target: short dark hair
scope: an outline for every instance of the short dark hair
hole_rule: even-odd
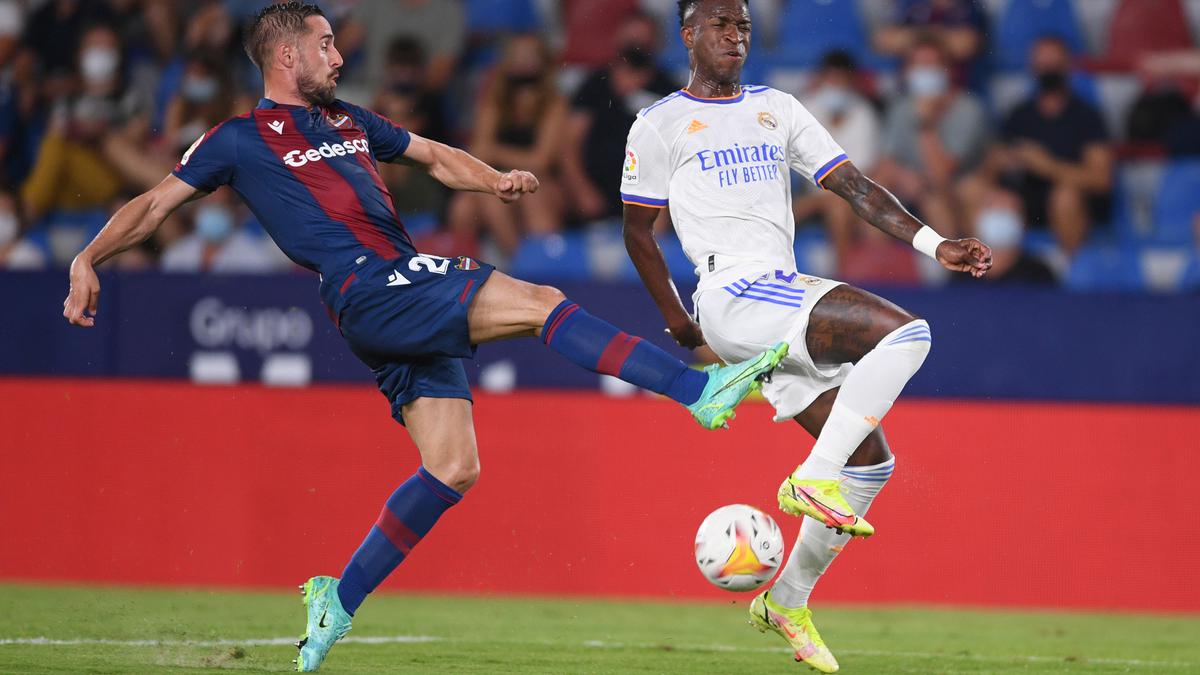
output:
[[[843,49],[834,49],[825,53],[821,59],[820,65],[821,69],[838,70],[846,71],[852,73],[857,72],[857,63],[853,55],[849,52]]]
[[[311,16],[324,16],[322,10],[314,4],[293,1],[269,5],[257,13],[246,30],[244,44],[246,53],[261,71],[265,66],[272,46],[282,40],[298,38],[308,32],[306,21]]]
[[[910,46],[906,55],[907,58],[920,49],[931,49],[936,52],[944,64],[949,63],[950,59],[943,41],[936,35],[931,33],[923,32],[918,34]]]
[[[405,36],[395,37],[389,44],[386,53],[386,63],[390,65],[398,65],[418,67],[424,66],[426,62],[426,57],[422,44],[413,38]]]
[[[691,14],[703,0],[678,0],[678,13],[680,24],[681,26],[686,25],[686,20],[689,14]],[[749,6],[749,0],[742,0],[744,5]]]

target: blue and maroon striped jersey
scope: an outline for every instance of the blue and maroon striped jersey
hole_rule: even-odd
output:
[[[417,252],[395,211],[392,199],[377,169],[376,160],[391,161],[403,155],[411,140],[408,132],[375,113],[339,100],[327,107],[305,108],[262,99],[254,111],[223,121],[196,141],[177,165],[172,174],[200,191],[209,192],[227,184],[242,198],[280,248],[294,261],[327,277],[352,267],[362,255],[390,259]]]

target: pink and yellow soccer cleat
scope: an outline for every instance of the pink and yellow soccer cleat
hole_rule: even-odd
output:
[[[839,663],[825,644],[812,621],[811,611],[806,607],[791,609],[782,607],[774,603],[769,596],[770,591],[766,590],[755,597],[750,606],[751,625],[755,626],[760,632],[773,631],[783,637],[795,651],[794,658],[823,673],[833,673],[839,671]]]
[[[875,531],[871,524],[857,515],[841,493],[839,480],[831,479],[800,479],[790,476],[781,484],[778,494],[779,508],[790,515],[810,517],[842,533],[854,536],[870,537]]]

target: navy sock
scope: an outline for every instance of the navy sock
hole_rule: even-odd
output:
[[[687,365],[659,348],[635,336],[630,336],[608,323],[591,315],[570,300],[564,300],[551,312],[542,329],[541,339],[544,343],[576,364],[592,371],[614,376],[648,390],[665,395],[684,405],[691,405],[699,399],[708,380],[707,374],[690,369]]]
[[[376,522],[345,568],[338,587],[339,600],[346,611],[352,616],[368,594],[374,590],[406,557],[414,546],[430,531],[440,516],[462,498],[461,494],[445,485],[422,467],[390,496]]]

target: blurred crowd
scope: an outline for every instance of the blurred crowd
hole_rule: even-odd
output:
[[[945,236],[980,236],[996,250],[992,283],[1064,284],[1070,288],[1165,291],[1200,288],[1200,120],[1196,106],[1200,83],[1200,3],[1196,0],[751,0],[755,36],[744,79],[795,94],[833,134],[854,162]],[[511,207],[479,194],[454,194],[405,163],[381,167],[402,219],[423,252],[474,254],[533,278],[634,278],[620,242],[619,174],[626,133],[638,110],[684,85],[688,72],[674,0],[329,0],[322,2],[345,60],[338,96],[371,107],[418,134],[466,148],[495,167],[533,170],[541,180],[541,191]],[[64,266],[125,200],[159,182],[204,130],[257,104],[262,80],[241,50],[241,28],[267,0],[0,0],[0,267],[30,269]],[[939,284],[949,279],[936,265],[861,222],[843,201],[796,177],[797,253],[800,270],[864,284]],[[147,243],[114,259],[115,268],[199,272],[276,272],[294,269],[235,197],[224,190],[179,210]],[[673,274],[691,274],[665,213],[660,219],[662,245]]]

